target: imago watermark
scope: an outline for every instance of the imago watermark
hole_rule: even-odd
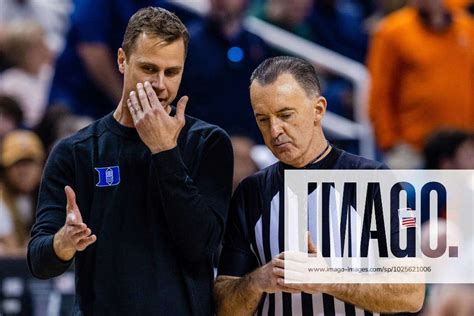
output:
[[[285,282],[300,283],[474,283],[474,170],[293,170],[286,170],[285,175]]]

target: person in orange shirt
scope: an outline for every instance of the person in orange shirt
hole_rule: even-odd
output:
[[[474,3],[474,1],[472,0],[444,0],[445,5],[449,8],[452,9],[465,9],[470,5]]]
[[[378,146],[384,153],[387,164],[393,168],[416,168],[422,165],[420,151],[428,135],[438,127],[452,127],[467,130],[474,127],[474,21],[462,12],[449,11],[444,5],[442,0],[414,0],[410,5],[388,16],[383,20],[374,34],[369,52],[368,65],[371,78],[371,85],[369,97],[369,113],[373,126]]]

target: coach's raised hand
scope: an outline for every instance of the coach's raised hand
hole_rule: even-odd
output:
[[[72,259],[77,251],[82,251],[97,240],[96,236],[90,233],[91,231],[83,221],[78,205],[76,203],[76,197],[72,188],[68,186],[65,187],[65,192],[67,199],[66,211],[67,213],[65,225],[55,234],[53,245],[56,254],[62,261],[68,261]]]
[[[186,105],[188,100],[188,96],[183,96],[177,103],[175,116],[170,116],[159,100],[154,90],[149,82],[145,82],[145,84],[139,83],[137,85],[138,98],[135,91],[131,91],[127,104],[135,126],[142,140],[147,146],[153,154],[168,150],[177,146],[177,141],[179,134],[185,123],[185,118],[184,114]]]

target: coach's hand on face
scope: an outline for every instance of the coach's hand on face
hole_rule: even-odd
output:
[[[186,105],[188,100],[188,96],[183,96],[178,102],[176,108],[176,114],[174,117],[169,115],[160,102],[154,90],[149,82],[137,83],[138,98],[136,92],[132,91],[127,101],[127,105],[133,120],[135,126],[141,139],[153,154],[168,150],[177,146],[177,141],[179,134],[185,123],[185,118],[184,114]]]
[[[90,245],[95,242],[97,238],[91,231],[83,221],[78,205],[76,203],[76,197],[72,188],[68,186],[65,187],[65,192],[67,199],[66,211],[67,213],[65,225],[55,234],[53,244],[54,250],[59,259],[64,261],[68,261],[72,259],[77,251],[83,251]]]

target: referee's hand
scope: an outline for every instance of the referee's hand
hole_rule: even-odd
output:
[[[83,221],[79,208],[76,202],[76,198],[75,193],[71,187],[67,186],[65,188],[65,192],[67,199],[66,211],[67,213],[65,225],[55,234],[53,242],[53,247],[58,258],[64,261],[68,261],[72,259],[77,251],[83,251],[90,245],[95,242],[97,238],[91,231]]]
[[[284,275],[284,254],[283,252],[278,255],[274,257],[271,261],[266,264],[255,270],[249,275],[252,282],[252,286],[260,292],[273,293],[283,292],[292,293],[300,293],[300,290],[294,290],[286,286],[283,281]]]

